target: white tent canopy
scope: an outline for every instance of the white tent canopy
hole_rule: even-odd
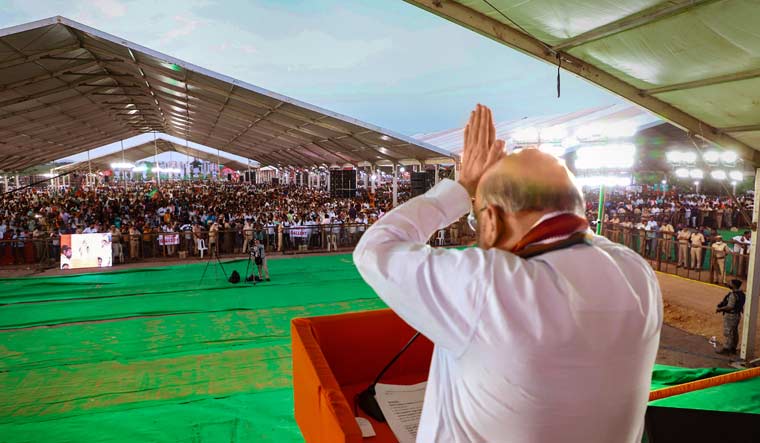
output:
[[[91,167],[95,170],[104,170],[111,169],[111,164],[123,162],[134,163],[143,160],[153,162],[155,155],[167,152],[176,152],[186,158],[193,158],[213,163],[220,163],[234,170],[246,170],[254,167],[229,158],[222,152],[218,154],[212,153],[177,143],[159,136],[155,142],[151,141],[134,146],[125,147],[123,152],[118,151],[94,157],[90,159],[68,164],[54,168],[54,171],[59,173],[77,170],[87,171]]]
[[[16,171],[128,138],[143,133],[160,132],[271,165],[292,166],[398,164],[404,161],[425,162],[450,161],[450,153],[403,135],[292,99],[182,61],[61,17],[55,17],[0,30],[0,171]]]
[[[500,0],[405,0],[411,3],[511,47],[561,67],[648,109],[692,134],[738,152],[745,158],[760,164],[760,57],[760,3],[756,0],[631,0],[612,2],[605,0],[540,0],[522,1]]]

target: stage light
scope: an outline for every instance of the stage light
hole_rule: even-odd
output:
[[[712,170],[710,174],[713,179],[718,180],[724,180],[728,177],[727,176],[726,172],[722,170]]]
[[[539,150],[543,152],[547,153],[556,157],[561,157],[566,153],[566,149],[561,145],[554,143],[544,143],[539,146]]]
[[[628,143],[614,144],[593,146],[585,146],[578,149],[576,155],[575,167],[578,169],[627,169],[633,167],[636,149],[635,145]]]
[[[711,150],[712,151],[708,151],[703,154],[703,159],[705,162],[713,164],[718,162],[721,154],[717,151]]]
[[[697,159],[697,155],[695,152],[691,151],[686,151],[681,154],[681,158],[684,163],[691,164],[695,163]]]
[[[675,170],[675,172],[676,176],[680,178],[688,178],[689,176],[689,170],[685,168],[679,168]]]
[[[738,182],[743,180],[743,172],[738,170],[734,170],[729,172],[729,177],[733,180]]]
[[[111,169],[131,169],[135,167],[135,165],[131,163],[122,162],[119,162],[115,163],[111,163]]]
[[[691,169],[689,172],[689,176],[694,179],[702,179],[704,176],[704,174],[702,170],[700,169],[694,168],[696,169]]]
[[[666,158],[669,163],[681,163],[681,154],[683,154],[679,151],[670,151],[666,153]]]
[[[598,176],[580,176],[576,178],[578,184],[583,187],[597,187],[601,185],[614,187],[615,186],[627,186],[631,184],[631,176],[602,175]]]
[[[377,175],[376,174],[372,174],[371,176],[371,180],[373,180],[373,181],[377,179]]]
[[[402,167],[398,170],[402,173],[404,173],[406,171],[404,167]]]
[[[725,164],[730,164],[728,165],[734,164],[738,160],[738,156],[736,152],[730,151],[724,151],[720,156],[721,161]]]
[[[537,142],[539,138],[539,134],[538,130],[534,127],[529,127],[527,128],[523,128],[516,131],[512,136],[513,139],[518,142]]]

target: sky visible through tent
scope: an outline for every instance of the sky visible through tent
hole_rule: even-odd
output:
[[[563,113],[585,108],[620,103],[621,99],[569,74],[562,74],[562,98],[556,97],[556,68],[517,52],[507,50],[501,45],[399,0],[357,0],[349,2],[338,0],[256,0],[252,1],[188,0],[104,0],[96,2],[85,0],[0,0],[0,28],[52,16],[60,15],[200,66],[327,109],[406,134],[425,133],[462,126],[474,104],[480,102],[493,106],[497,122],[530,116]]]

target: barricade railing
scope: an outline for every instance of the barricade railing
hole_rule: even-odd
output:
[[[718,251],[712,248],[713,240],[708,237],[703,245],[694,245],[688,240],[678,240],[678,232],[670,233],[658,232],[641,229],[622,227],[604,227],[602,234],[610,240],[627,246],[649,261],[655,270],[697,280],[722,284],[733,278],[745,279],[749,261],[749,255],[743,248],[740,253],[735,251],[733,241],[725,242],[728,250]]]
[[[299,226],[266,226],[249,229],[186,231],[175,232],[151,231],[131,234],[127,232],[112,236],[112,261],[114,265],[152,259],[201,258],[247,255],[258,239],[268,253],[295,254],[346,251],[353,249],[369,226],[365,224],[320,224]],[[6,240],[0,240],[0,266],[44,264],[51,267],[60,262],[60,237],[46,233],[43,237]],[[472,241],[472,237],[463,228],[461,222],[435,232],[428,243],[434,246],[460,246]]]

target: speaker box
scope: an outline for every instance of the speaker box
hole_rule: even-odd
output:
[[[435,171],[427,171],[423,172],[413,172],[410,174],[411,182],[411,189],[413,197],[418,196],[424,194],[428,190],[433,187],[435,178]]]
[[[353,198],[356,194],[357,170],[332,170],[330,173],[330,193],[332,197],[343,198]]]
[[[274,185],[279,185],[279,178],[272,178],[271,180],[271,184]]]
[[[256,180],[256,172],[254,171],[244,171],[244,175],[243,178],[245,182],[255,182]]]

